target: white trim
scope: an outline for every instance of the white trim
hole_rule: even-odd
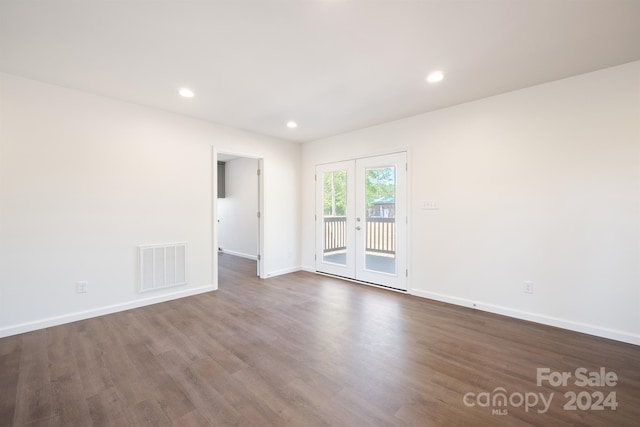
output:
[[[352,161],[374,157],[397,154],[407,153],[407,159],[410,151],[410,146],[401,146],[390,150],[372,151],[368,151],[359,155],[353,156],[346,159],[342,158],[331,161],[316,164],[315,167],[335,163]]]
[[[555,317],[543,315],[475,301],[471,300],[427,291],[413,290],[410,294],[416,296],[465,307],[479,310],[537,323],[605,338],[636,345],[640,345],[640,335],[579,322],[572,321]]]
[[[292,267],[284,269],[273,271],[268,273],[267,272],[265,277],[268,278],[287,274],[296,272],[302,270],[302,267],[298,266],[294,267]]]
[[[222,249],[221,253],[240,257],[252,260],[257,261],[257,255],[252,255],[234,251],[225,249]]]
[[[267,255],[265,251],[265,217],[264,213],[265,209],[265,186],[264,181],[265,177],[264,164],[264,158],[260,157],[258,160],[258,167],[260,171],[258,178],[258,211],[260,212],[260,216],[258,219],[258,234],[257,238],[258,242],[257,252],[260,258],[257,262],[257,273],[260,278],[265,278],[264,274],[265,268],[265,256]]]
[[[410,147],[405,150],[406,156],[405,184],[406,198],[406,245],[405,273],[406,277],[406,292],[409,293],[413,290],[412,284],[411,265],[412,232],[412,191],[412,184],[411,186],[412,179],[411,154]]]
[[[150,297],[122,303],[115,304],[97,308],[38,320],[0,328],[0,338],[46,328],[95,317],[164,302],[208,292],[216,290],[213,284],[199,287],[187,289],[157,296]]]
[[[219,285],[218,272],[219,268],[218,261],[218,244],[217,201],[217,188],[218,184],[217,171],[217,164],[218,154],[215,146],[211,146],[211,174],[210,178],[211,186],[211,219],[211,237],[211,281],[213,288],[217,290]]]

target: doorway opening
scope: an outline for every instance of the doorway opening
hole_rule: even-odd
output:
[[[316,271],[401,290],[407,291],[407,190],[407,167],[406,152],[397,153],[321,165],[316,166]]]

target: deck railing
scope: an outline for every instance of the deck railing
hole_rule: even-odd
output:
[[[366,218],[366,229],[367,233],[366,238],[366,251],[369,252],[379,253],[394,254],[396,242],[395,235],[395,218]]]
[[[395,226],[395,218],[367,218],[365,227],[366,233],[366,252],[377,253],[394,254],[396,249]],[[324,253],[338,252],[346,249],[346,217],[342,216],[324,217]]]
[[[343,216],[324,217],[324,253],[335,252],[346,249],[346,217]]]

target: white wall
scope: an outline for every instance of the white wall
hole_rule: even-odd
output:
[[[314,238],[313,213],[314,200],[313,173],[316,164],[409,148],[410,162],[410,291],[414,294],[527,319],[639,344],[640,334],[640,61],[394,122],[305,144],[302,155],[302,251],[304,268],[313,270]],[[421,202],[438,201],[438,211],[421,210]],[[523,281],[534,281],[534,295],[523,294]]]
[[[259,163],[257,159],[239,158],[225,162],[225,198],[218,199],[218,206],[217,217],[219,221],[218,226],[218,246],[223,248],[224,252],[253,259],[257,257],[258,229],[257,224],[258,198],[258,180],[257,171]]]
[[[265,215],[264,270],[269,276],[299,268],[299,145],[131,104],[0,73],[0,336],[212,289],[213,277],[212,264],[213,254],[212,147],[264,159]],[[187,241],[189,245],[189,286],[141,294],[137,292],[137,245]],[[75,294],[75,283],[80,280],[88,280],[88,294]]]

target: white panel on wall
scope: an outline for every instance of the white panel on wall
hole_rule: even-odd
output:
[[[187,243],[172,243],[174,244],[148,245],[139,246],[139,261],[140,265],[139,292],[145,292],[168,287],[184,285],[187,284],[186,264],[187,250]]]

